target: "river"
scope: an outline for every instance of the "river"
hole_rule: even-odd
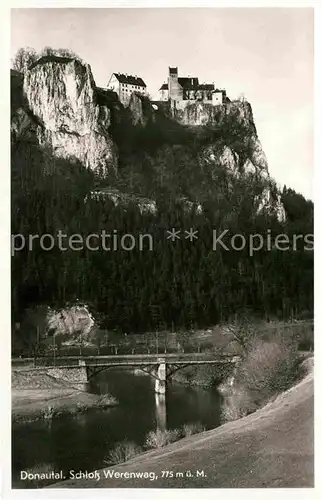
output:
[[[148,432],[157,428],[170,429],[180,428],[187,423],[201,423],[207,430],[220,425],[220,405],[221,397],[217,391],[182,385],[175,383],[168,383],[166,401],[154,393],[154,379],[146,375],[135,375],[131,372],[111,369],[98,375],[88,390],[97,393],[110,393],[118,399],[119,406],[103,410],[91,410],[86,413],[72,416],[63,416],[49,421],[41,421],[13,425],[12,434],[12,451],[13,473],[12,484],[14,488],[28,488],[28,481],[20,481],[20,471],[39,472],[63,470],[65,475],[70,470],[93,470],[105,467],[108,455],[118,442],[126,440],[134,442],[138,445],[143,446]]]

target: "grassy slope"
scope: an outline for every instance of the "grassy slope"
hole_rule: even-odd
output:
[[[101,481],[79,480],[70,480],[54,485],[59,488],[83,487],[149,487],[154,488],[173,487],[225,487],[229,488],[254,487],[314,487],[313,432],[313,373],[311,372],[300,383],[281,395],[273,402],[248,417],[226,424],[216,429],[181,440],[160,450],[148,452],[122,465],[116,466],[114,470],[125,472],[149,471],[158,474],[158,480],[152,481],[145,479],[104,479],[101,471]],[[161,470],[184,471],[191,470],[194,474],[197,469],[205,471],[207,477],[179,478],[162,478]]]

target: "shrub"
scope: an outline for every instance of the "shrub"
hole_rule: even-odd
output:
[[[270,397],[277,393],[289,388],[299,375],[299,366],[300,362],[294,344],[283,341],[280,337],[276,337],[270,342],[266,342],[259,340],[253,341],[247,354],[242,362],[236,370],[236,382],[240,384],[247,390],[262,400]]]
[[[313,321],[295,321],[291,323],[278,322],[266,324],[266,330],[263,324],[263,330],[261,333],[261,339],[270,341],[268,340],[273,336],[281,336],[281,334],[286,341],[290,341],[296,343],[299,350],[310,351],[314,351],[314,326]]]
[[[77,411],[79,412],[83,412],[87,410],[89,406],[84,403],[80,401],[78,401],[76,407],[77,407]]]
[[[309,351],[313,351],[314,349],[314,331],[313,324],[307,324],[303,322],[303,323],[299,325],[296,329],[296,333],[295,337],[298,344],[298,349],[303,350]]]
[[[51,406],[47,406],[43,411],[43,418],[46,420],[50,420],[54,417],[55,413],[55,409]]]
[[[256,411],[257,408],[250,394],[245,390],[239,387],[226,397],[221,408],[221,418],[223,422],[232,421],[244,417],[253,412]]]
[[[184,437],[191,436],[191,435],[203,432],[206,430],[204,426],[199,422],[195,423],[189,424],[184,424],[182,431],[182,433]]]
[[[190,385],[194,385],[209,388],[213,387],[217,387],[220,382],[228,376],[232,369],[232,366],[228,364],[219,364],[212,366],[213,365],[195,366],[189,366],[178,371],[173,375],[172,379],[180,383]]]
[[[108,456],[104,461],[107,465],[110,465],[122,463],[142,453],[142,448],[134,443],[135,442],[130,442],[125,440],[125,441],[118,443],[113,450],[111,450]]]
[[[297,354],[296,348],[293,343],[287,342],[277,335],[269,342],[257,339],[253,340],[250,345],[248,350],[240,364],[236,369],[234,383],[228,396],[225,398],[222,411],[225,420],[234,420],[242,417],[254,411],[264,405],[274,396],[292,386],[298,380],[302,373],[301,362]]]
[[[102,408],[113,406],[117,405],[118,403],[117,399],[113,396],[108,394],[102,394],[98,399],[97,403],[97,407]]]
[[[146,438],[145,447],[148,448],[160,448],[168,444],[178,440],[183,435],[179,429],[169,430],[163,430],[157,429],[157,430],[149,432]]]

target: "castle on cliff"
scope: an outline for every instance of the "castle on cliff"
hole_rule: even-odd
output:
[[[169,71],[167,83],[163,83],[159,90],[159,97],[160,101],[170,101],[173,107],[181,107],[186,105],[190,102],[201,101],[214,105],[222,105],[229,101],[225,90],[216,88],[214,83],[206,83],[200,84],[198,77],[178,77],[178,67],[169,67]]]
[[[199,83],[198,77],[178,77],[178,67],[169,67],[168,79],[162,85],[159,90],[159,101],[170,103],[172,109],[183,109],[191,103],[201,102],[215,106],[229,103],[230,101],[226,94],[226,90],[216,88],[214,83]],[[135,74],[135,76],[119,73],[113,73],[111,76],[107,86],[108,89],[116,92],[123,105],[127,106],[133,93],[143,95],[147,95],[147,87],[143,79]]]

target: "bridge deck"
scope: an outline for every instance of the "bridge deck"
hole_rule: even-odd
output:
[[[109,367],[136,366],[140,367],[149,365],[150,366],[156,366],[160,365],[160,361],[141,362],[137,361],[131,362],[125,362],[103,363],[86,363],[86,366],[105,367]],[[182,366],[194,365],[219,364],[234,363],[236,360],[200,360],[198,361],[190,361],[192,362],[184,361],[178,361],[165,364],[184,365]],[[60,367],[67,368],[77,368],[80,366],[76,364],[68,365],[55,364],[57,365],[47,365],[37,366],[32,369],[38,369],[40,370],[46,368]]]
[[[74,368],[79,366],[79,361],[84,361],[87,366],[95,366],[99,367],[110,366],[120,367],[133,366],[153,366],[160,365],[160,363],[182,365],[222,364],[236,362],[239,358],[238,356],[228,355],[208,355],[196,353],[197,354],[182,354],[148,355],[100,356],[74,356],[56,357],[28,358],[12,360],[12,365],[21,366],[28,362],[34,363],[35,367],[39,369],[56,366],[57,367]]]

